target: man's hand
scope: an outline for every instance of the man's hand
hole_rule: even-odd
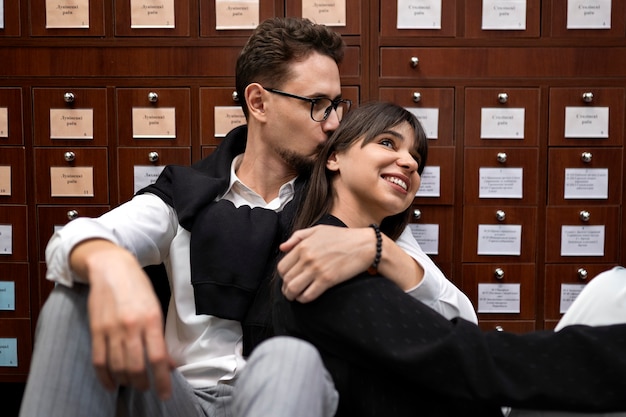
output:
[[[173,363],[167,352],[163,332],[163,323],[160,305],[148,278],[134,257],[128,252],[107,241],[99,240],[92,240],[79,244],[72,252],[70,258],[72,268],[80,275],[88,279],[90,286],[88,301],[88,309],[92,339],[92,359],[97,375],[106,389],[113,390],[119,385],[132,386],[143,391],[150,388],[148,373],[149,367],[154,377],[155,388],[159,396],[164,400],[171,395],[171,384],[170,373],[173,368]]]
[[[373,229],[369,228],[351,229],[333,226],[319,225],[314,227],[297,231],[286,241],[280,245],[280,250],[287,253],[279,263],[277,269],[284,282],[282,290],[287,299],[302,302],[308,302],[314,300],[326,290],[366,270],[371,264],[375,254],[375,235]]]

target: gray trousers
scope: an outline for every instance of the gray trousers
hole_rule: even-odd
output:
[[[76,285],[72,288],[57,285],[45,303],[37,327],[31,366],[19,416],[28,417],[71,417],[75,416],[104,417],[122,416],[135,417],[193,417],[197,416],[218,417],[248,417],[254,415],[294,417],[292,416],[315,417],[333,415],[338,399],[331,380],[322,364],[321,359],[313,347],[290,338],[277,338],[270,344],[257,348],[246,366],[248,383],[243,383],[238,391],[245,401],[241,401],[237,413],[233,413],[233,386],[222,384],[201,390],[192,388],[177,370],[172,371],[172,397],[166,401],[161,401],[153,390],[143,392],[128,387],[111,392],[104,389],[97,378],[91,359],[91,340],[87,312],[88,286]],[[303,404],[291,404],[298,407],[296,412],[286,404],[276,407],[284,399],[297,394],[297,388],[306,389],[311,404],[301,409]],[[280,362],[268,362],[268,351],[280,356]],[[298,385],[297,380],[306,381],[306,385]],[[270,414],[263,410],[277,409]],[[256,364],[255,357],[262,359]],[[249,394],[248,389],[255,390]]]

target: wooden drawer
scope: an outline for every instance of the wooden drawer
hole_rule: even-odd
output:
[[[20,27],[20,22],[22,21],[20,17],[20,2],[14,1],[3,2],[4,12],[4,27],[0,36],[1,37],[16,37],[21,35]]]
[[[172,12],[174,20],[168,19],[169,15],[165,12],[160,10],[156,13],[147,16],[147,12],[135,14],[136,20],[133,20],[131,10],[131,2],[127,0],[114,0],[114,8],[115,36],[152,36],[175,37],[183,37],[190,36],[190,0],[177,0],[172,2],[173,6]]]
[[[479,320],[479,326],[482,330],[487,331],[504,331],[512,333],[516,333],[521,334],[536,331],[536,322],[533,320]]]
[[[540,0],[527,0],[524,6],[521,2],[515,6],[518,12],[524,7],[526,19],[522,22],[514,22],[509,19],[496,22],[503,24],[506,23],[505,28],[501,28],[502,26],[483,28],[485,4],[482,0],[465,0],[465,38],[472,38],[494,39],[505,38],[537,38],[540,36],[541,22],[541,4]],[[508,13],[506,9],[492,10],[496,17],[502,13]],[[514,26],[514,24],[521,24],[521,26]]]
[[[463,218],[463,245],[462,262],[501,262],[518,263],[535,262],[536,250],[536,225],[537,207],[509,206],[465,206]],[[502,214],[504,219],[498,220]]]
[[[217,27],[217,17],[218,13],[215,0],[208,0],[200,2],[200,36],[205,37],[233,36],[242,37],[245,41],[251,34],[253,29],[261,22],[270,17],[284,15],[284,6],[282,1],[270,0],[258,0],[258,13],[255,13],[254,7],[250,6],[256,3],[252,2],[240,7],[245,7],[241,17],[228,24],[233,29],[224,27],[225,23],[220,21],[220,28]],[[243,17],[250,17],[252,21],[244,21]],[[236,28],[236,24],[240,24],[246,28]]]
[[[620,206],[595,206],[591,207],[583,205],[564,207],[548,207],[546,211],[546,252],[545,257],[546,263],[568,263],[584,261],[586,263],[609,263],[618,262],[619,251],[620,217]],[[588,220],[584,220],[588,216]]]
[[[23,262],[28,261],[28,247],[29,233],[27,219],[27,207],[22,205],[4,205],[0,207],[0,262]]]
[[[0,204],[26,204],[26,170],[25,147],[2,147],[0,150]]]
[[[463,292],[469,297],[478,313],[479,321],[488,320],[535,320],[535,280],[536,272],[534,264],[501,264],[493,263],[491,264],[462,264],[462,271]]]
[[[415,203],[412,207],[413,213],[409,225],[411,228],[414,236],[424,251],[438,264],[444,264],[453,262],[453,239],[448,238],[454,234],[454,207],[444,206],[423,206]]]
[[[623,38],[625,33],[626,21],[625,22],[626,8],[624,1],[615,1],[609,2],[611,5],[611,22],[600,22],[602,29],[584,29],[568,28],[568,22],[567,20],[569,3],[571,7],[575,7],[576,2],[551,1],[551,10],[550,33],[552,37],[582,38]]]
[[[426,37],[454,37],[456,34],[456,24],[457,2],[454,0],[442,0],[440,14],[433,10],[435,17],[440,20],[438,27],[429,24],[427,29],[423,26],[417,29],[398,29],[398,14],[410,17],[410,10],[402,10],[398,11],[398,1],[380,1],[380,25],[382,37],[395,37],[399,36],[416,39]],[[425,13],[421,10],[415,10],[415,14],[419,17]]]
[[[420,189],[416,195],[415,202],[421,205],[430,205],[434,204],[441,205],[450,205],[454,204],[455,178],[455,147],[431,147],[428,151],[428,155],[424,172],[422,173]]]
[[[420,121],[429,139],[429,146],[452,146],[454,143],[454,124],[455,116],[454,107],[455,103],[454,96],[454,88],[414,88],[381,88],[379,91],[379,100],[392,102],[402,106],[414,112]]]
[[[107,94],[105,88],[33,88],[33,95],[35,146],[106,146],[108,142]],[[55,128],[50,127],[54,123]]]
[[[152,147],[175,146],[191,146],[191,115],[190,88],[117,88],[116,94],[118,113],[118,146],[143,146]]]
[[[30,28],[32,36],[78,36],[82,37],[105,36],[105,4],[109,4],[104,0],[91,0],[87,3],[78,3],[74,2],[73,5],[77,5],[81,4],[85,7],[79,7],[75,10],[68,10],[74,15],[72,21],[65,21],[63,11],[61,8],[62,3],[48,9],[46,0],[30,0]],[[81,18],[76,28],[73,19]]]
[[[464,200],[466,204],[497,205],[509,205],[513,204],[526,205],[536,205],[538,200],[538,148],[467,148],[463,151],[465,156],[464,169]]]
[[[515,146],[526,147],[537,146],[539,142],[540,88],[504,88],[466,88],[465,93],[465,133],[464,142],[466,146]]]
[[[618,264],[589,264],[585,262],[574,262],[564,265],[545,265],[545,306],[544,319],[558,321],[582,288],[585,285],[600,273],[609,270]]]
[[[108,157],[106,148],[81,148],[74,147],[70,148],[34,148],[35,162],[35,173],[37,180],[35,184],[36,193],[35,194],[36,202],[42,204],[109,204]]]
[[[325,5],[330,4],[334,6],[335,2],[306,2],[312,5],[311,9],[305,14],[303,14],[303,0],[285,0],[286,10],[286,16],[295,16],[308,18],[314,22],[330,26],[332,30],[343,35],[360,35],[363,33],[361,25],[362,7],[365,3],[359,0],[347,0],[344,2],[345,6],[345,10],[335,10],[334,14],[344,15],[342,20],[346,23],[338,23],[326,17],[331,14],[329,8]]]
[[[30,319],[14,319],[0,319],[0,355],[3,359],[0,363],[0,381],[8,381],[17,380],[17,375],[26,375],[29,369],[32,349],[31,328],[31,323]]]
[[[245,117],[235,88],[208,87],[200,89],[200,124],[201,144],[214,145],[218,145],[229,131],[238,126],[246,123]]]
[[[111,209],[109,205],[73,205],[71,206],[37,206],[38,248],[39,261],[45,261],[45,249],[48,242],[56,230],[71,221],[79,217],[97,217]]]
[[[5,120],[0,125],[0,144],[5,145],[23,145],[24,141],[22,125],[22,90],[19,88],[0,88],[0,112],[4,112],[0,116],[0,120]],[[5,14],[5,26],[8,23],[6,19],[7,15]],[[5,4],[5,13],[7,10]]]
[[[0,319],[15,318],[30,318],[30,290],[29,267],[28,263],[10,263],[0,262]]]
[[[162,170],[167,165],[181,165],[188,166],[191,162],[191,152],[190,148],[147,148],[118,148],[118,158],[119,164],[118,177],[127,180],[119,182],[119,201],[122,202],[129,200],[140,189],[155,182]]]
[[[587,205],[619,205],[622,201],[623,169],[622,170],[623,157],[621,148],[551,148],[548,152],[548,205],[579,205],[583,203]]]
[[[549,146],[622,146],[624,138],[624,106],[625,90],[621,88],[588,88],[583,87],[579,88],[550,88],[549,121]],[[569,109],[569,117],[566,116]]]

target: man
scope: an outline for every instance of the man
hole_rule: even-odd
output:
[[[21,411],[22,416],[114,416],[231,416],[232,391],[249,353],[268,335],[268,277],[273,269],[277,246],[284,239],[292,210],[291,202],[319,148],[349,109],[350,102],[342,100],[338,65],[343,55],[343,42],[338,34],[305,20],[275,18],[263,22],[253,33],[238,59],[236,73],[237,89],[248,124],[231,132],[215,153],[191,167],[167,167],[157,183],[139,192],[132,200],[96,219],[76,219],[53,236],[46,249],[47,277],[58,282],[41,313],[31,367]],[[369,267],[376,254],[376,239],[371,229],[357,229],[338,235],[323,228],[311,229],[297,246],[314,254],[304,265],[294,267],[295,283],[287,290],[296,300],[309,301],[327,289]],[[413,257],[386,238],[379,269],[389,279],[448,318],[460,316],[476,321],[470,302],[430,262],[407,233],[399,242]],[[288,348],[280,360],[295,377],[322,383],[299,387],[313,395],[308,412],[333,414],[337,399],[331,382],[315,355],[304,355],[312,360],[303,365],[301,350]],[[160,305],[142,267],[164,262],[172,291],[164,330]],[[297,387],[291,384],[279,396],[292,395]],[[272,395],[262,400],[273,402]]]

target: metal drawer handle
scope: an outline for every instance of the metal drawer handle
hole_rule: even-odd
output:
[[[64,158],[66,162],[72,162],[74,161],[76,157],[75,153],[71,151],[68,151],[64,153]]]
[[[239,99],[237,91],[233,91],[232,95],[230,96],[232,96],[232,100],[235,102],[239,102]]]
[[[506,218],[506,213],[502,210],[497,210],[496,213],[496,219],[501,222],[505,220]]]
[[[588,222],[590,219],[591,213],[585,210],[582,210],[579,214],[580,220],[584,222]]]
[[[421,101],[421,93],[419,92],[414,92],[413,95],[413,102],[417,103]]]
[[[504,278],[505,274],[504,270],[500,268],[496,268],[494,271],[494,276],[497,280],[501,280]]]
[[[152,103],[157,103],[158,99],[158,94],[155,92],[149,92],[148,95],[148,101]]]
[[[594,100],[593,99],[594,96],[592,92],[586,92],[582,94],[582,100],[586,103],[590,103]]]
[[[69,210],[66,215],[67,215],[68,220],[70,220],[70,221],[75,219],[78,218],[79,214],[79,213],[77,210],[73,209],[74,210]]]
[[[581,160],[586,163],[590,163],[592,159],[592,153],[588,152],[583,152],[581,155]]]
[[[421,219],[421,214],[422,216],[421,210],[417,209],[416,208],[413,212],[413,217],[418,220]]]
[[[150,152],[149,152],[148,156],[148,160],[153,163],[158,161],[159,160],[159,156],[158,152],[154,151]]]
[[[74,93],[70,92],[66,92],[63,97],[64,101],[69,104],[73,103],[75,101],[75,97]]]
[[[499,93],[498,96],[498,101],[502,104],[504,104],[508,102],[508,94],[506,93]]]
[[[499,152],[497,155],[497,161],[500,163],[505,163],[507,160],[507,154],[503,152]]]
[[[579,268],[577,271],[577,272],[579,279],[584,280],[586,280],[588,276],[588,271],[584,268]]]
[[[416,68],[418,66],[419,62],[419,58],[414,56],[415,57],[411,57],[410,61],[411,67]]]

